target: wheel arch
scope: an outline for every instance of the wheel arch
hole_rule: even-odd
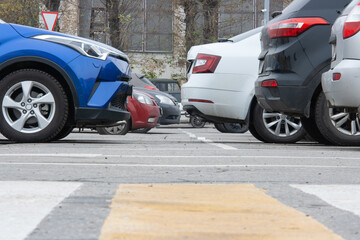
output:
[[[47,73],[57,79],[64,89],[69,101],[69,105],[70,109],[69,108],[70,119],[72,120],[73,124],[75,120],[75,108],[79,106],[78,94],[72,80],[65,70],[55,63],[46,59],[38,57],[18,57],[13,59],[12,59],[0,64],[0,81],[6,76],[12,72],[22,69],[36,69]]]
[[[322,76],[322,74],[329,70],[331,65],[330,60],[331,59],[327,59],[326,61],[321,64],[316,68],[314,70],[305,81],[304,84],[306,84],[310,93],[307,99],[309,101],[303,114],[307,117],[311,117],[314,112],[315,104],[317,98],[322,90],[321,80]]]
[[[321,83],[316,87],[311,99],[310,107],[309,112],[311,116],[312,116],[315,110],[316,101],[319,95],[322,91],[322,87]]]
[[[128,121],[130,126],[129,125],[130,132],[132,130],[133,126],[133,121],[134,121],[131,115],[130,118]]]
[[[257,103],[257,99],[255,95],[251,101],[250,106],[248,112],[247,119],[249,122],[249,124],[252,123],[253,119],[254,109]]]

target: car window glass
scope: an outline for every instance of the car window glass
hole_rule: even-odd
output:
[[[146,84],[143,82],[137,77],[133,76],[131,80],[130,81],[131,84],[136,87],[140,87],[142,88],[146,87]]]
[[[148,79],[144,77],[143,77],[140,79],[144,84],[145,82],[146,86],[150,86],[155,88],[156,86]]]
[[[131,84],[136,87],[143,88],[148,87],[148,86],[156,88],[156,86],[150,82],[147,78],[143,77],[139,78],[136,74],[132,74],[132,79],[130,81]]]
[[[6,23],[4,21],[0,19],[0,23]]]
[[[169,83],[168,86],[169,91],[175,92],[176,91],[180,91],[180,88],[178,84],[176,83]]]
[[[168,92],[166,91],[168,91],[168,87],[167,83],[160,83],[162,82],[156,84],[156,85],[160,91]]]

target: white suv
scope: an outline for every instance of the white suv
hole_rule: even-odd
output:
[[[327,123],[328,125],[332,124],[340,131],[332,137],[332,141],[342,145],[360,145],[360,120],[359,116],[360,98],[360,77],[359,73],[360,65],[360,48],[358,47],[360,39],[360,0],[354,0],[345,8],[341,15],[336,21],[333,26],[330,42],[333,47],[333,56],[330,70],[322,75],[322,86],[326,97],[330,104],[333,108],[330,114],[331,118],[331,122]]]
[[[253,135],[258,139],[265,142],[273,142],[286,143],[295,142],[303,138],[305,134],[299,118],[291,117],[281,113],[270,113],[263,110],[258,104],[254,95],[254,83],[258,75],[258,57],[261,51],[260,44],[260,37],[261,27],[223,41],[223,42],[201,45],[192,47],[188,53],[187,59],[190,63],[187,76],[188,82],[182,85],[182,101],[183,107],[190,115],[202,117],[207,121],[214,122],[218,130],[222,132],[224,126],[223,123],[233,123],[240,124],[244,129],[248,128]]]

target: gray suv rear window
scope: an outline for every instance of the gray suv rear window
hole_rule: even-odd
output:
[[[312,0],[294,0],[288,7],[284,9],[283,13],[290,13],[296,11],[297,11],[305,6],[305,5],[311,1]]]
[[[283,14],[285,13],[289,13],[294,12],[301,10],[308,10],[323,9],[325,8],[330,9],[334,9],[339,8],[341,11],[349,2],[349,0],[294,0],[288,7],[284,9]]]

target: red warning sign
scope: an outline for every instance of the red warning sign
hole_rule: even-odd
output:
[[[56,12],[50,12],[42,11],[41,14],[44,20],[47,30],[53,31],[58,17],[58,13]]]

